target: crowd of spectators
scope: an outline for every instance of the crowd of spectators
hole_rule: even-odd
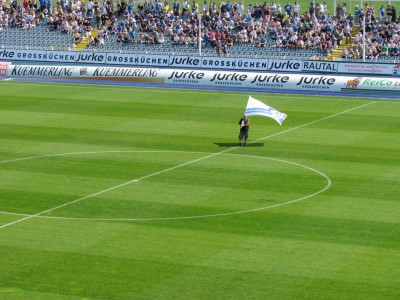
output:
[[[395,6],[388,5],[386,8],[382,5],[377,13],[373,6],[366,5],[363,10],[356,6],[355,11],[356,16],[361,28],[365,28],[365,42],[361,31],[354,38],[349,46],[344,48],[342,52],[342,58],[354,58],[358,59],[363,57],[363,50],[365,44],[365,59],[373,59],[391,57],[398,57],[400,50],[400,18],[397,17],[397,12]]]
[[[400,43],[400,22],[394,6],[382,7],[376,12],[373,6],[366,3],[364,7],[355,7],[353,13],[348,11],[346,3],[339,3],[334,14],[330,14],[325,2],[314,4],[312,0],[307,8],[301,7],[297,2],[280,5],[271,0],[262,4],[246,4],[247,8],[242,1],[231,3],[229,0],[218,5],[213,1],[200,3],[195,0],[173,0],[171,4],[166,0],[102,0],[90,0],[86,3],[82,0],[61,0],[53,7],[50,0],[23,0],[23,2],[0,0],[0,30],[7,26],[28,29],[43,23],[47,24],[50,31],[61,31],[73,36],[73,43],[77,44],[85,38],[90,45],[103,46],[111,35],[115,35],[117,43],[126,44],[130,43],[187,45],[197,47],[200,40],[204,47],[214,47],[217,55],[227,55],[231,47],[237,44],[249,44],[255,47],[272,47],[286,49],[316,49],[328,56],[344,42],[347,46],[342,53],[342,58],[361,58],[364,41],[362,33],[358,33],[355,37],[350,36],[354,25],[363,27],[365,18],[366,37],[366,58],[378,58],[384,56],[398,56]],[[98,35],[93,37],[91,33],[93,28],[97,29]]]

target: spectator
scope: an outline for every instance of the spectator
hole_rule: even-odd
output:
[[[208,6],[207,1],[204,1],[203,5],[202,6],[202,13],[203,15],[209,12],[208,10]]]
[[[382,4],[379,10],[380,22],[382,23],[384,19],[385,15],[385,9],[383,5]]]
[[[208,37],[211,46],[215,47],[216,43],[216,36],[215,31],[211,30],[209,33],[209,39]]]
[[[400,48],[399,50],[400,46],[398,46],[395,44],[391,44],[390,52],[390,56],[394,57],[398,57],[399,56]]]
[[[341,57],[347,59],[345,58],[349,58],[349,52],[347,48],[348,47],[344,47],[342,51]]]
[[[300,13],[300,5],[296,2],[295,1],[293,7],[294,17],[298,17]]]
[[[223,56],[227,56],[228,54],[228,48],[226,44],[227,43],[222,43],[222,47],[221,48]]]
[[[291,7],[290,2],[287,2],[287,3],[284,8],[287,15],[291,16],[292,12],[292,5]]]
[[[358,5],[356,5],[354,11],[355,22],[358,24],[359,22],[360,24],[360,20],[361,10]]]
[[[74,38],[74,43],[76,44],[81,42],[81,35],[77,32],[79,31],[75,31],[73,36]]]
[[[217,39],[215,48],[217,56],[220,56],[222,51],[222,47],[221,42],[222,41],[218,40]]]
[[[381,49],[380,56],[382,56],[387,57],[389,54],[389,44],[386,42],[382,44]]]
[[[225,45],[228,47],[232,47],[234,44],[233,37],[230,35],[229,34],[226,38]]]
[[[391,7],[392,13],[391,23],[392,21],[393,23],[396,22],[397,14],[396,10],[394,6]]]
[[[387,16],[390,18],[390,21],[394,21],[392,19],[392,7],[389,5],[388,4],[386,11]]]

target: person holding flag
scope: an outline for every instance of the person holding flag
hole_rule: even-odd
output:
[[[238,146],[241,146],[243,141],[243,146],[246,146],[247,141],[248,137],[249,128],[250,124],[250,121],[246,115],[245,115],[240,119],[239,124],[240,128],[239,135],[239,142]]]
[[[249,95],[248,101],[244,115],[239,122],[240,127],[239,138],[239,142],[238,146],[241,146],[243,141],[243,146],[246,146],[248,135],[250,123],[248,116],[253,116],[257,115],[266,117],[271,118],[278,122],[281,126],[287,115],[284,113],[280,112],[258,100],[250,96]]]

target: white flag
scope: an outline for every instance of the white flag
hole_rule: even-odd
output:
[[[276,120],[281,126],[287,115],[278,111],[271,107],[256,99],[249,96],[248,102],[246,108],[245,115],[250,116],[255,115],[259,115],[271,118],[275,120]]]

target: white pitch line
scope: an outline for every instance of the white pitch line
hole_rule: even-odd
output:
[[[29,219],[40,216],[44,214],[58,209],[67,206],[81,201],[113,190],[142,180],[148,178],[170,171],[193,163],[215,156],[223,153],[230,149],[224,151],[216,153],[211,154],[201,158],[184,163],[178,165],[173,167],[169,168],[135,179],[129,181],[116,186],[112,187],[106,189],[74,200],[60,205],[40,212],[32,215],[30,215],[18,220],[1,225],[0,229],[16,224]]]
[[[100,191],[86,196],[60,205],[43,211],[23,218],[0,226],[0,229],[13,225],[32,218],[40,216],[44,214],[58,209],[72,204],[86,199],[89,198],[102,194],[121,187],[125,186],[134,182],[136,182],[139,180],[133,180],[126,182],[116,186]]]
[[[263,140],[283,134],[309,125],[335,117],[339,115],[344,114],[351,111],[367,106],[371,104],[376,103],[376,101],[373,101],[347,110],[345,111],[340,112],[333,115],[322,118],[305,124],[294,127],[284,131],[279,132],[263,138],[258,139],[250,143],[254,143]]]
[[[231,212],[214,214],[202,215],[198,215],[175,217],[167,217],[145,218],[86,218],[70,217],[48,216],[36,216],[39,218],[60,219],[65,220],[74,220],[97,221],[164,221],[162,220],[168,221],[173,220],[192,219],[207,218],[233,215],[242,214],[264,210],[274,208],[280,206],[287,205],[307,199],[315,196],[321,193],[330,188],[332,182],[330,178],[326,175],[319,171],[315,169],[301,164],[279,159],[272,158],[266,157],[242,154],[227,154],[225,155],[236,156],[254,158],[266,159],[293,165],[301,167],[309,170],[325,178],[327,182],[326,186],[320,190],[311,194],[306,195],[300,198],[295,199],[273,205],[244,210],[242,211],[235,211]],[[26,214],[13,213],[6,213],[9,214],[21,216],[30,216]],[[187,153],[200,153],[198,152],[184,152]],[[171,151],[165,151],[166,154]],[[1,214],[6,212],[0,212]],[[205,154],[207,153],[199,152]]]
[[[81,201],[116,189],[125,186],[163,173],[201,161],[224,153],[239,148],[239,146],[236,146],[223,151],[211,154],[204,157],[180,164],[176,166],[169,168],[135,179],[129,181],[113,187],[108,188],[104,190],[74,200],[46,210],[40,212],[20,219],[18,220],[1,225],[0,228],[1,229],[5,228],[32,218],[40,216],[44,214],[58,209]],[[335,114],[314,121],[280,132],[258,139],[252,142],[253,143],[279,135],[285,133],[328,119],[366,106],[374,103],[377,101],[373,101]]]

